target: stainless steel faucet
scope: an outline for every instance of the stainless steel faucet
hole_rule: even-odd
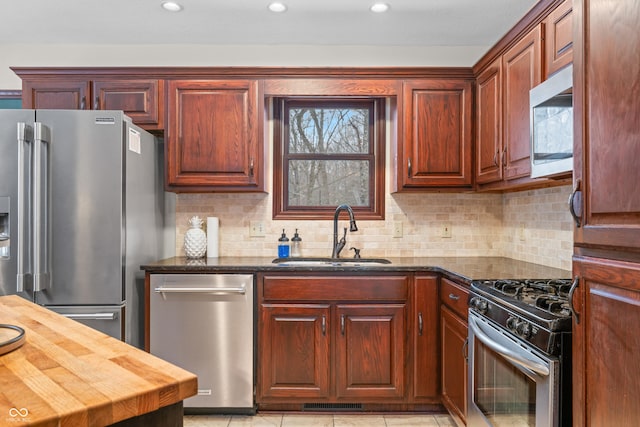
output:
[[[346,244],[346,239],[347,227],[344,228],[344,232],[342,237],[338,242],[338,222],[339,216],[341,211],[345,210],[348,212],[350,224],[350,231],[353,232],[358,231],[354,215],[352,208],[349,205],[343,204],[337,207],[334,214],[333,225],[333,247],[332,258],[339,258],[339,254]]]

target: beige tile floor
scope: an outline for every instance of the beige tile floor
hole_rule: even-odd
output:
[[[266,413],[253,416],[245,416],[235,415],[231,416],[219,415],[185,415],[184,420],[184,427],[456,427],[454,420],[446,414],[405,415],[369,414],[286,414]]]

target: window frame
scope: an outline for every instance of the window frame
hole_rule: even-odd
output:
[[[288,166],[286,162],[303,158],[309,158],[314,156],[295,154],[287,154],[288,132],[288,127],[286,123],[289,111],[288,106],[314,105],[319,108],[328,107],[342,108],[352,106],[361,106],[366,105],[373,110],[369,128],[372,139],[370,154],[339,154],[315,156],[335,160],[359,160],[371,157],[369,175],[369,206],[351,206],[358,219],[375,220],[384,220],[386,123],[386,99],[382,97],[355,96],[337,97],[314,96],[312,97],[278,97],[272,99],[273,137],[273,220],[301,219],[306,220],[322,220],[333,219],[336,206],[317,206],[293,207],[288,205]]]

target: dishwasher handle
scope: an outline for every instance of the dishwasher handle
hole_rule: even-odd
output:
[[[67,318],[77,320],[116,320],[116,313],[112,312],[105,313],[66,313],[61,315]]]
[[[219,295],[228,295],[239,294],[244,295],[246,292],[246,286],[234,287],[188,287],[184,286],[174,287],[165,286],[155,287],[154,291],[161,294],[170,293],[201,293]]]

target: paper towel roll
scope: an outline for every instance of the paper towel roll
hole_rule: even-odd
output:
[[[218,217],[207,217],[207,257],[218,257],[219,233],[219,221]]]

